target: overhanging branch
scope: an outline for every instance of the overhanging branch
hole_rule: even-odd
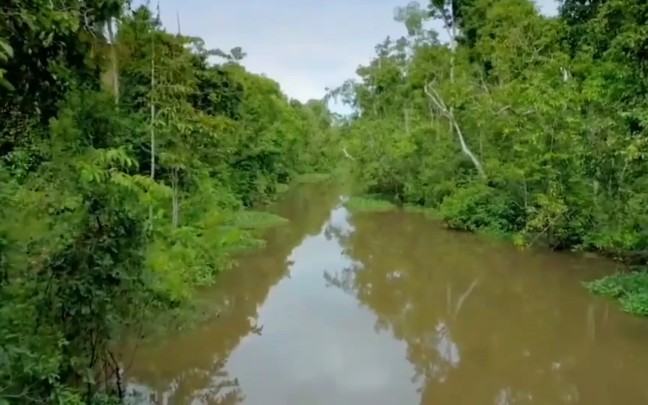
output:
[[[458,136],[462,152],[470,159],[481,176],[486,177],[485,172],[481,163],[472,152],[466,143],[462,132],[451,110],[447,107],[445,103],[438,93],[429,83],[424,86],[424,91],[433,104],[440,112],[443,115],[450,121]]]

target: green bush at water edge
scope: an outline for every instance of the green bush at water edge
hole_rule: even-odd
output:
[[[350,198],[344,204],[350,211],[355,212],[379,212],[388,211],[396,209],[396,205],[388,201],[375,198],[354,196]]]
[[[358,80],[349,80],[331,93],[346,100],[356,111],[341,127],[343,152],[352,158],[354,175],[365,193],[384,195],[400,202],[422,206],[436,213],[450,228],[501,235],[521,245],[542,244],[552,248],[601,252],[646,267],[646,259],[635,260],[633,252],[648,251],[648,174],[645,151],[648,144],[647,103],[648,69],[641,61],[648,34],[636,28],[644,26],[648,3],[637,0],[613,0],[602,2],[563,1],[557,17],[542,16],[532,1],[442,0],[398,7],[395,18],[406,25],[407,35],[398,39],[387,38],[378,45],[373,59],[357,69]],[[439,17],[457,33],[456,48],[443,44],[425,22]],[[622,297],[625,308],[640,308],[646,284],[639,284]],[[630,289],[623,278],[610,276],[601,285]]]
[[[601,296],[618,300],[624,310],[632,314],[640,316],[648,316],[648,274],[644,271],[633,271],[613,274],[584,284],[592,292]]]
[[[260,230],[286,221],[280,217],[245,210],[274,199],[299,173],[326,172],[334,166],[338,133],[324,101],[314,100],[304,103],[287,98],[273,80],[247,72],[240,62],[246,55],[239,47],[228,51],[207,49],[202,39],[168,33],[147,7],[130,10],[124,0],[67,1],[65,9],[55,10],[47,0],[9,2],[0,16],[0,111],[3,123],[0,133],[0,403],[35,404],[108,403],[124,395],[120,364],[126,363],[114,349],[127,337],[153,335],[155,324],[182,325],[196,288],[213,283],[217,275],[233,266],[233,252],[262,245]]]

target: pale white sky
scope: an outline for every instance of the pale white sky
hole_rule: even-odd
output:
[[[326,87],[337,87],[347,79],[354,77],[357,66],[368,62],[374,54],[374,47],[388,35],[397,38],[405,34],[404,27],[393,20],[394,8],[408,4],[408,0],[221,0],[159,0],[163,24],[170,30],[176,30],[176,12],[179,12],[182,33],[202,37],[208,47],[227,50],[240,45],[247,54],[243,63],[251,72],[263,73],[279,82],[284,92],[291,97],[303,101],[324,96]],[[535,0],[544,14],[556,14],[558,0]]]

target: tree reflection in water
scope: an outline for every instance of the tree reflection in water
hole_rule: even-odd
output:
[[[413,266],[420,265],[412,256],[425,249],[425,239],[410,235],[399,241],[394,238],[403,238],[403,225],[390,228],[389,221],[381,221],[376,214],[360,214],[365,217],[351,225],[351,214],[347,211],[339,215],[348,221],[341,226],[331,222],[326,230],[328,235],[339,240],[353,264],[346,268],[335,271],[325,271],[323,275],[327,285],[336,287],[355,297],[376,314],[375,328],[377,332],[391,330],[395,338],[407,342],[407,358],[415,370],[412,380],[419,388],[422,403],[426,403],[432,399],[436,387],[441,388],[460,365],[461,357],[459,344],[452,338],[452,331],[460,319],[462,310],[479,286],[479,279],[474,277],[464,286],[457,296],[453,296],[453,283],[462,282],[461,277],[456,282],[443,278],[445,288],[429,289],[438,283],[422,282],[420,274]],[[507,398],[512,398],[509,388]],[[381,217],[390,215],[382,212]],[[415,226],[408,229],[414,232]]]
[[[618,387],[628,387],[623,393],[634,400],[640,395],[634,373],[628,373],[626,367],[638,368],[642,362],[628,350],[616,350],[610,343],[618,339],[642,352],[638,340],[619,336],[619,324],[628,326],[626,318],[615,317],[617,326],[611,321],[607,304],[598,304],[580,288],[578,272],[585,265],[590,273],[597,262],[584,262],[575,257],[542,252],[520,252],[511,246],[465,234],[446,231],[414,214],[388,213],[341,216],[354,224],[345,226],[351,233],[339,230],[332,224],[328,234],[340,241],[352,265],[342,269],[330,269],[323,274],[327,285],[338,288],[355,298],[376,315],[375,328],[377,332],[390,331],[395,338],[407,343],[407,359],[414,367],[413,381],[418,387],[422,403],[484,403],[507,404],[536,402],[547,403],[604,403],[614,395],[604,387],[603,381],[612,379]],[[615,367],[618,377],[603,371],[606,367]],[[601,340],[602,333],[609,341]]]
[[[605,403],[622,392],[626,403],[638,403],[642,359],[631,353],[646,353],[642,340],[621,333],[630,323],[580,291],[578,265],[566,255],[521,253],[509,245],[496,244],[475,236],[444,231],[419,215],[400,212],[350,215],[335,194],[322,204],[322,189],[317,188],[298,195],[278,213],[291,218],[291,225],[271,231],[267,252],[244,259],[249,271],[238,270],[224,274],[220,281],[225,306],[217,326],[195,335],[173,341],[155,354],[150,366],[140,368],[139,377],[151,387],[159,387],[157,396],[151,404],[232,404],[245,400],[237,379],[227,375],[222,360],[211,363],[205,352],[225,360],[247,335],[253,334],[260,307],[264,305],[270,289],[287,275],[292,250],[307,235],[321,235],[336,246],[322,253],[314,265],[308,259],[290,285],[297,290],[305,278],[309,288],[317,288],[320,267],[313,274],[311,266],[329,266],[323,273],[326,286],[342,290],[375,315],[374,331],[386,332],[405,344],[406,352],[389,352],[383,357],[402,356],[413,366],[412,382],[418,389],[421,403],[575,403]],[[304,347],[326,345],[325,336],[309,335],[307,345],[296,335],[309,320],[298,320],[285,332]],[[367,327],[363,326],[359,332],[344,333],[344,349],[351,352],[362,345]],[[406,378],[389,386],[395,396],[413,391]],[[250,383],[247,401],[263,396],[266,385]],[[300,316],[318,316],[318,302],[316,298]],[[366,313],[344,313],[345,321],[366,318]],[[328,260],[328,254],[338,254],[338,245],[343,260]],[[261,353],[277,350],[260,341]],[[392,367],[386,359],[378,358],[376,366]],[[638,326],[631,333],[640,336],[647,330]],[[326,318],[330,328],[336,320],[336,314]],[[590,272],[595,264],[579,262]],[[334,303],[338,294],[323,294]],[[300,389],[288,383],[280,389]],[[606,390],[604,382],[610,382],[615,389]],[[347,360],[366,361],[366,357]],[[171,347],[176,355],[168,356]],[[300,305],[288,299],[289,305]],[[394,350],[388,344],[383,350]],[[312,374],[317,381],[317,369]]]
[[[278,283],[288,273],[286,259],[292,250],[305,236],[318,234],[330,216],[331,207],[340,199],[335,186],[323,184],[306,184],[289,191],[273,210],[277,214],[291,219],[290,225],[269,229],[266,235],[268,243],[265,250],[248,255],[240,261],[240,268],[220,275],[215,289],[209,289],[204,293],[219,310],[219,319],[215,322],[200,327],[200,331],[168,337],[160,347],[143,347],[136,352],[128,388],[131,395],[131,403],[140,405],[205,404],[213,405],[242,403],[245,398],[237,378],[230,377],[225,367],[227,360],[233,351],[247,335],[262,333],[263,325],[257,325],[258,310],[265,301],[271,288]]]
[[[183,371],[167,384],[165,390],[155,391],[147,386],[134,383],[129,384],[128,403],[134,405],[169,405],[185,403],[194,405],[231,405],[243,403],[245,399],[241,388],[238,379],[230,377],[224,369],[225,361],[215,361],[213,370],[205,370],[196,368]],[[191,386],[198,386],[203,387],[186,393],[181,389],[189,380]]]

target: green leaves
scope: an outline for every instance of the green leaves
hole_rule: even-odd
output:
[[[645,154],[648,125],[646,95],[648,71],[642,61],[648,49],[648,33],[645,22],[648,6],[637,0],[618,0],[602,2],[565,1],[560,18],[546,18],[538,13],[533,1],[521,0],[433,0],[428,3],[428,16],[423,16],[417,2],[397,10],[396,19],[405,23],[410,37],[397,41],[388,39],[376,47],[376,57],[356,71],[362,81],[348,82],[331,94],[344,94],[359,113],[344,126],[345,146],[354,158],[355,169],[366,192],[391,195],[409,202],[435,207],[450,227],[474,231],[485,229],[514,234],[519,245],[543,242],[555,248],[594,249],[629,260],[634,252],[648,249],[648,216],[639,207],[648,203],[648,173]],[[459,44],[456,50],[442,44],[414,39],[426,35],[424,20],[428,18],[441,19],[447,29],[456,29]],[[458,130],[464,135],[464,141],[483,165],[488,176],[486,183],[476,177],[474,168],[461,152]],[[642,315],[646,290],[642,286],[625,306]],[[426,97],[424,86],[434,83],[435,97]],[[648,258],[642,257],[641,263],[648,266]],[[448,126],[448,117],[453,117],[455,122]],[[621,291],[631,288],[624,284]]]
[[[406,27],[409,36],[414,36],[420,34],[423,27],[423,23],[426,17],[426,14],[418,2],[410,2],[404,7],[398,7],[395,11],[395,20],[404,23]]]
[[[624,310],[635,315],[648,316],[648,274],[644,271],[635,271],[626,273],[617,273],[585,284],[588,289],[594,293],[609,298],[619,299]]]
[[[167,33],[146,6],[126,14],[124,0],[71,2],[65,7],[53,7],[49,0],[9,3],[0,19],[0,86],[22,90],[0,98],[0,110],[7,123],[0,131],[0,354],[0,403],[11,395],[22,403],[82,404],[89,399],[99,403],[119,394],[114,384],[119,358],[111,351],[118,340],[142,328],[146,330],[164,314],[188,309],[197,286],[215,282],[217,274],[233,266],[232,253],[238,249],[263,246],[254,229],[270,226],[284,219],[267,215],[237,212],[243,207],[270,200],[298,173],[327,170],[337,163],[331,158],[340,152],[338,134],[331,129],[333,119],[324,102],[290,103],[275,81],[247,72],[239,63],[246,55],[239,46],[230,50],[224,65],[213,65],[202,40]],[[107,39],[102,28],[112,20],[120,20],[117,35]]]

